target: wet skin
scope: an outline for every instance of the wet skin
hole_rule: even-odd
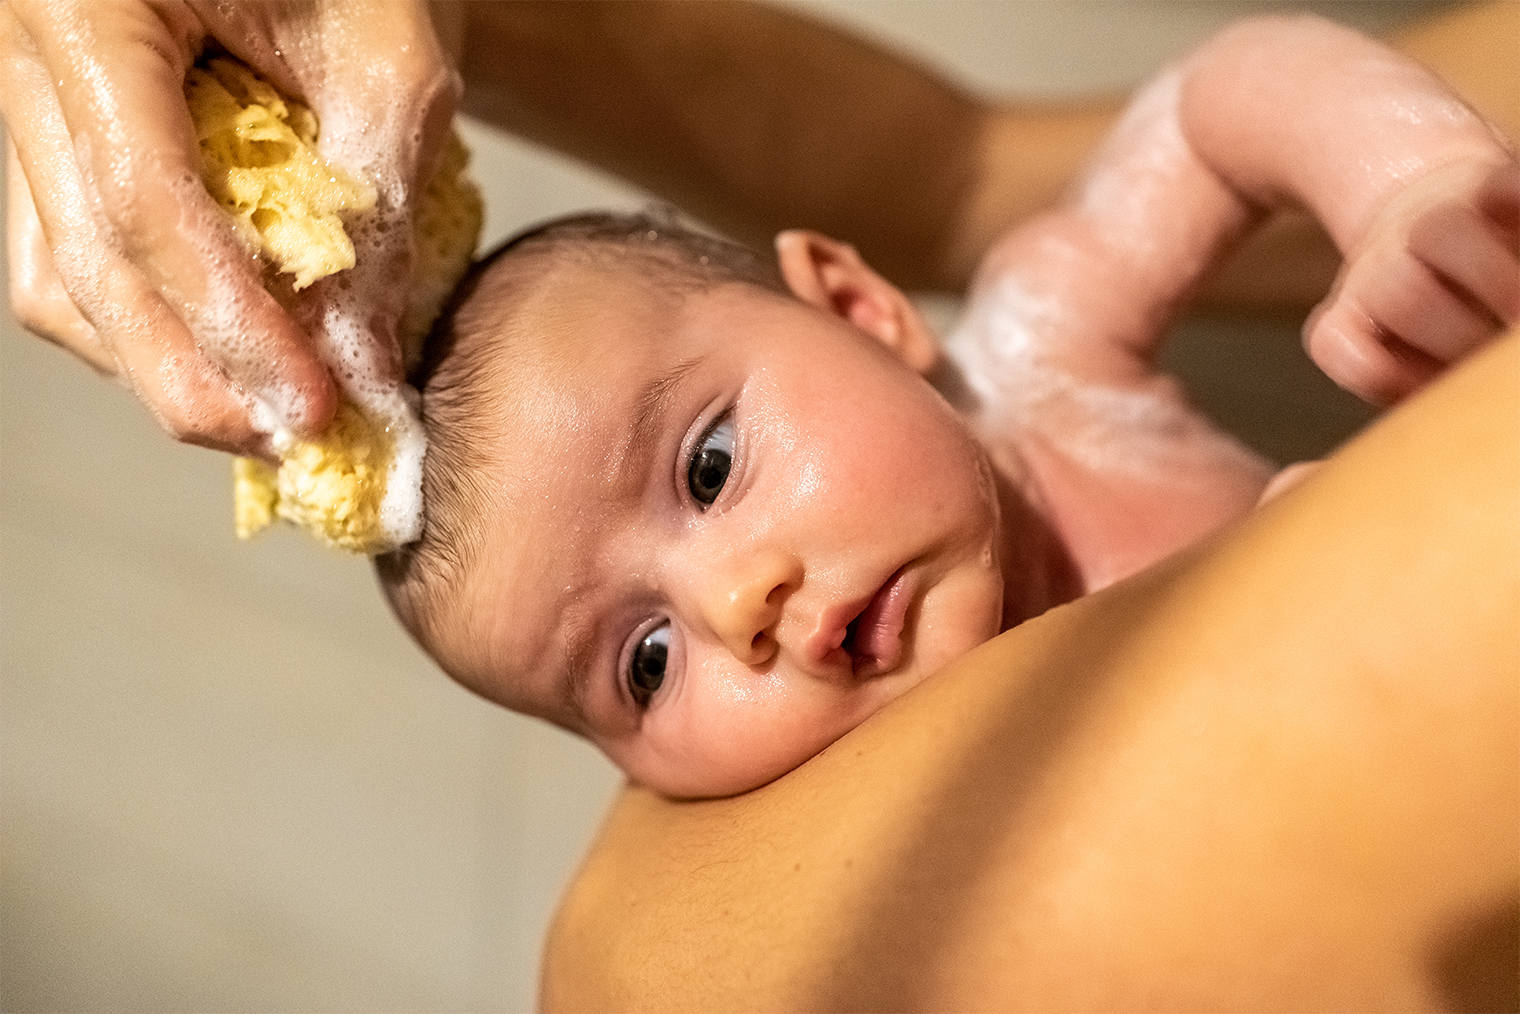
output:
[[[675,295],[623,274],[564,266],[526,317],[554,342],[517,343],[504,388],[520,395],[500,407],[484,555],[431,646],[450,673],[488,696],[586,735],[636,780],[672,795],[720,795],[753,787],[790,770],[942,665],[1004,629],[1004,560],[1025,558],[999,523],[1004,512],[986,455],[958,414],[884,343],[831,312],[743,285]]]

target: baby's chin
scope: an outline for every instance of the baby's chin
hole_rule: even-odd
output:
[[[783,709],[784,701],[775,701],[770,714],[736,724],[718,719],[700,723],[706,731],[723,728],[719,734],[661,744],[657,738],[598,744],[632,781],[659,794],[678,799],[717,798],[737,795],[762,787],[790,774],[842,738],[897,696],[885,685],[873,685],[846,709],[831,709],[823,714],[803,708],[788,715]]]
[[[903,671],[894,675],[875,678],[892,683],[891,687],[870,700],[840,728],[832,728],[815,737],[800,736],[787,746],[772,740],[743,760],[731,760],[663,769],[654,765],[625,764],[612,757],[633,782],[672,799],[703,799],[732,797],[761,788],[788,777],[843,740],[876,714],[886,709],[920,683],[929,673]]]

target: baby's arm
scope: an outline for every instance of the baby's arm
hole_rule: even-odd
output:
[[[1365,398],[1393,401],[1520,315],[1520,268],[1515,257],[1520,171],[1503,140],[1436,78],[1411,60],[1352,31],[1310,17],[1245,21],[1220,35],[1141,91],[1065,205],[1006,236],[989,255],[979,276],[977,298],[988,299],[1014,284],[1042,314],[1024,322],[1045,355],[1087,381],[1126,384],[1147,374],[1167,323],[1234,243],[1273,209],[1299,204],[1320,218],[1346,258],[1337,286],[1307,330],[1310,351],[1329,375]]]
[[[1180,98],[1180,124],[1189,145],[1206,167],[1253,209],[1301,203],[1321,221],[1346,258],[1335,286],[1305,327],[1307,347],[1320,366],[1343,386],[1374,401],[1396,401],[1520,316],[1520,167],[1498,134],[1428,71],[1406,58],[1349,30],[1313,19],[1266,19],[1239,24],[1217,37],[1186,63]]]

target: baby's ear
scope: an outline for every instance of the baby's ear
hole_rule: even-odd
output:
[[[895,352],[909,367],[922,375],[930,372],[940,357],[935,333],[909,299],[901,291],[869,267],[851,246],[810,230],[789,230],[779,233],[775,241],[780,270],[790,290],[803,301],[849,321]]]

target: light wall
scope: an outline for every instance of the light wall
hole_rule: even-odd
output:
[[[618,780],[608,765],[579,741],[473,698],[441,676],[389,619],[365,563],[325,551],[287,530],[241,545],[231,535],[229,462],[210,452],[172,445],[125,392],[21,331],[7,315],[0,343],[0,1007],[6,1010],[519,1010],[531,1007],[540,934],[554,901]],[[1214,25],[1263,4],[836,0],[796,5],[863,27],[983,88],[1052,94],[1127,85]],[[466,123],[489,208],[486,243],[542,216],[589,206],[639,204],[639,194],[542,152]],[[1292,348],[1292,323],[1256,325],[1251,348]],[[1338,5],[1364,24],[1401,15],[1398,5]]]

